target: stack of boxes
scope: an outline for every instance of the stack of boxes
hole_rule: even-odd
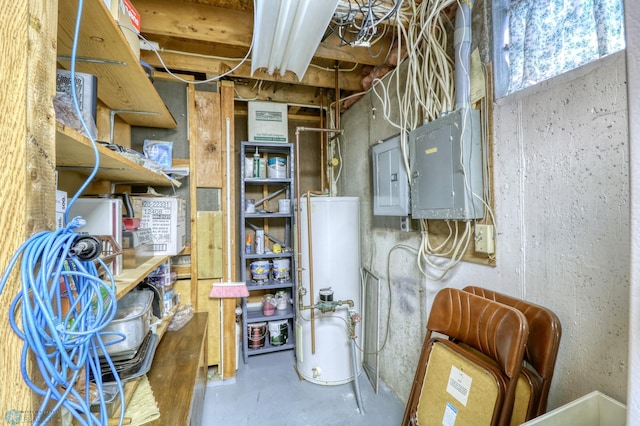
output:
[[[174,256],[180,253],[184,249],[186,242],[186,205],[183,199],[175,197],[144,197],[134,196],[132,201],[134,216],[141,219],[140,228],[148,228],[151,232],[151,239],[153,243],[153,255],[163,255]]]
[[[140,40],[138,37],[140,30],[140,14],[131,3],[129,0],[103,0],[110,11],[114,19],[120,27],[136,58],[140,59]]]

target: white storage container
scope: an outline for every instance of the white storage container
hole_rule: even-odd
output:
[[[626,407],[625,405],[598,391],[594,391],[586,395],[536,418],[522,424],[522,426],[540,425],[541,426],[572,426],[576,425],[585,426],[624,426],[626,423]]]

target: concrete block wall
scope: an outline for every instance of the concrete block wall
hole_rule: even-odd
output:
[[[382,320],[390,305],[389,323],[380,332],[388,337],[380,356],[380,376],[404,401],[408,397],[433,296],[443,286],[461,288],[470,284],[482,286],[523,298],[553,309],[562,321],[564,334],[548,407],[554,408],[596,389],[624,402],[626,398],[629,297],[629,181],[626,76],[624,51],[497,101],[494,107],[494,163],[497,233],[497,267],[462,263],[442,281],[429,281],[417,269],[415,252],[420,242],[419,232],[404,233],[396,229],[373,227],[369,146],[398,132],[383,120],[380,101],[368,94],[342,116],[345,138],[342,149],[344,168],[339,186],[339,195],[359,196],[361,200],[361,227],[362,263],[382,279]]]

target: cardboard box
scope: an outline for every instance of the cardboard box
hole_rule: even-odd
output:
[[[63,213],[66,211],[67,205],[67,193],[66,191],[56,190],[56,212]]]
[[[288,105],[283,103],[250,101],[248,104],[248,141],[277,142],[288,142]]]
[[[119,26],[131,48],[134,55],[139,61],[140,58],[140,40],[138,37],[140,30],[140,14],[128,0],[103,0],[110,11],[113,18]]]
[[[62,212],[57,212],[56,210],[55,215],[56,229],[59,229],[64,227],[64,213]]]
[[[137,197],[132,197],[132,203],[135,217],[141,218],[141,228],[147,228],[151,229],[154,248],[154,255],[167,255],[172,256],[176,255],[184,249],[186,242],[186,205],[183,199],[175,197]]]

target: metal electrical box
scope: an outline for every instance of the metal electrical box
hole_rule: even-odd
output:
[[[371,148],[373,165],[372,169],[373,173],[373,189],[374,193],[373,202],[373,210],[374,215],[386,216],[407,216],[409,213],[409,184],[407,172],[403,160],[402,152],[400,146],[400,134],[376,145]]]
[[[440,219],[459,220],[478,219],[484,217],[484,207],[482,201],[482,154],[480,120],[479,110],[467,109],[459,109],[410,132],[411,200],[411,214],[413,219]]]

